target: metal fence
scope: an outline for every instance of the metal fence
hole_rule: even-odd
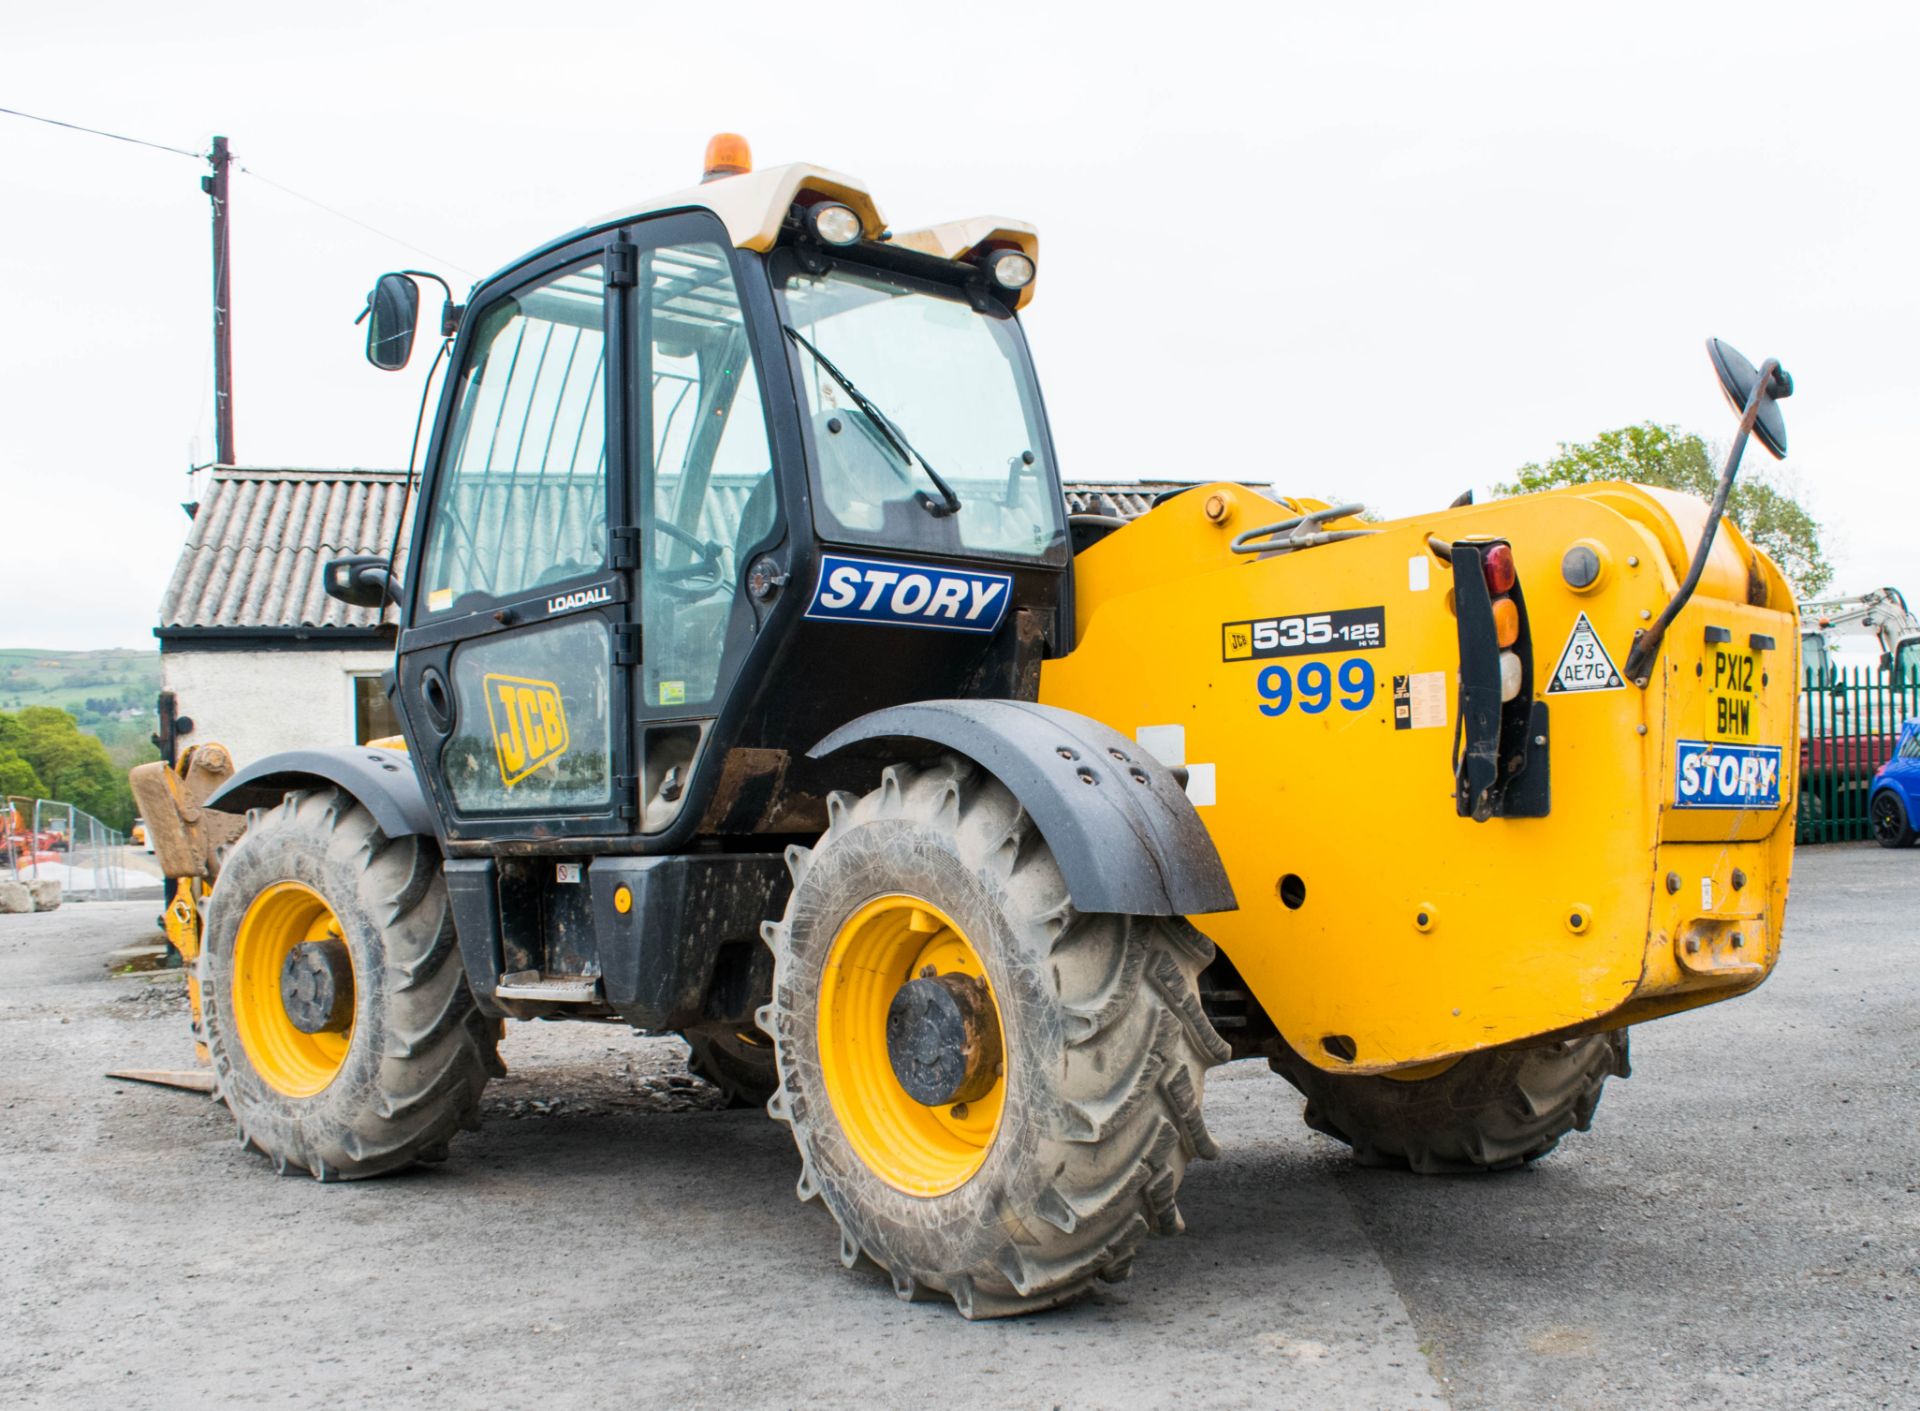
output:
[[[1799,842],[1864,841],[1872,836],[1867,804],[1873,774],[1893,755],[1902,722],[1920,715],[1920,674],[1899,678],[1869,666],[1809,672],[1801,696],[1801,789],[1796,837]]]
[[[16,881],[59,880],[63,900],[122,900],[144,891],[156,891],[162,885],[156,868],[138,866],[133,855],[136,850],[126,836],[73,805],[57,801],[11,797],[0,820],[4,825],[5,858],[0,861],[0,875]]]

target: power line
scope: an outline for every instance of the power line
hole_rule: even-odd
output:
[[[274,180],[244,165],[236,163],[240,171],[286,194],[311,205],[337,218],[438,262],[463,274],[473,275],[473,271],[455,261],[369,224]],[[8,108],[0,107],[0,113],[83,133],[94,135],[205,161],[207,154]]]
[[[380,229],[274,180],[243,164],[237,164],[241,172],[339,219],[420,254],[463,274],[473,275],[473,271],[446,257]]]
[[[0,107],[0,114],[10,115],[54,126],[185,156],[197,160],[204,160],[206,154],[121,134],[84,126],[8,108]]]

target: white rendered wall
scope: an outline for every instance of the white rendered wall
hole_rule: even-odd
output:
[[[289,749],[354,744],[354,677],[379,674],[392,665],[392,651],[318,650],[291,645],[264,651],[199,651],[172,645],[161,654],[162,689],[175,693],[177,714],[193,719],[194,731],[182,737],[182,745],[216,742],[228,747],[236,764],[244,766],[268,754]]]

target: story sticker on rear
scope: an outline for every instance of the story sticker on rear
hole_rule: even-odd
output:
[[[1715,742],[1681,740],[1676,743],[1676,781],[1674,806],[1684,809],[1768,809],[1780,806],[1782,751],[1780,746],[1746,746]]]
[[[1546,694],[1590,692],[1623,689],[1626,684],[1585,613],[1580,612],[1546,690]]]

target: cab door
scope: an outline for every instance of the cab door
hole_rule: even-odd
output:
[[[626,660],[632,635],[632,562],[618,554],[609,526],[629,523],[626,414],[628,305],[618,295],[632,276],[633,247],[614,232],[561,248],[480,295],[456,345],[453,377],[444,395],[407,580],[413,601],[399,646],[400,699],[407,735],[450,838],[603,836],[631,831],[636,815]]]
[[[707,767],[710,738],[763,622],[746,582],[754,560],[782,540],[784,529],[758,360],[753,356],[748,304],[756,274],[765,301],[764,276],[731,246],[723,226],[709,213],[687,212],[657,217],[634,228],[635,278],[630,297],[635,392],[628,422],[639,580],[633,689],[641,833],[659,836],[679,821],[697,771]]]

